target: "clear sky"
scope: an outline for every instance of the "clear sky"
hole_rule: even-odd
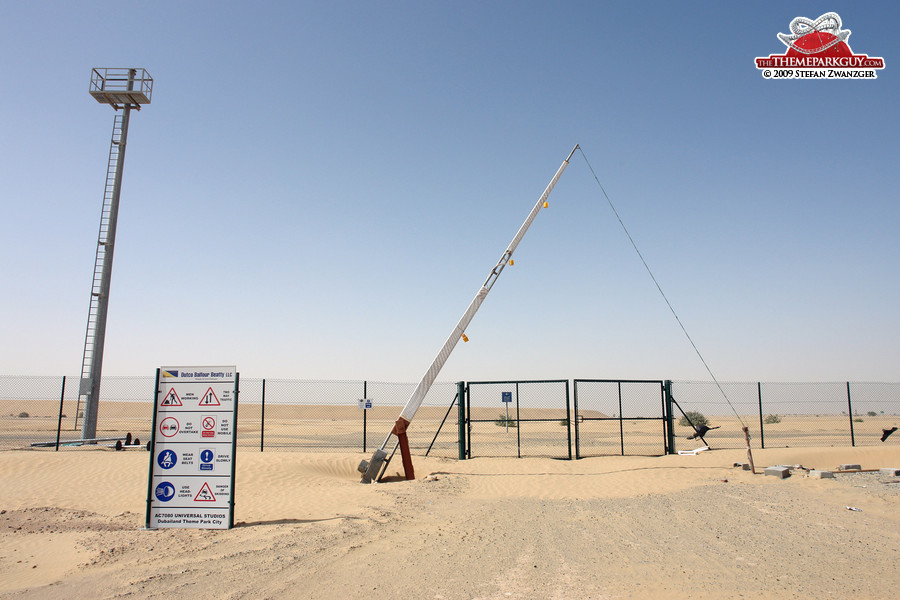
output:
[[[578,142],[673,305],[718,379],[725,381],[900,381],[900,152],[898,3],[874,2],[93,2],[0,2],[0,47],[3,93],[0,99],[0,270],[0,374],[75,375],[80,366],[113,111],[89,97],[92,67],[145,67],[155,79],[152,104],[132,115],[118,229],[103,374],[150,376],[159,365],[236,364],[244,377],[418,381],[560,164]],[[438,380],[593,378],[709,378],[618,224],[581,154],[577,154],[470,327]],[[886,58],[876,81],[774,81],[762,79],[753,58],[786,51],[777,37],[797,15],[815,18],[829,10],[840,13],[853,51]]]

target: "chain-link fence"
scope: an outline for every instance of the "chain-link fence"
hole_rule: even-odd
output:
[[[322,381],[242,378],[240,382],[237,442],[240,447],[279,450],[366,452],[382,444],[416,384],[356,381]],[[56,377],[0,376],[0,449],[32,447],[56,447],[57,438],[62,446],[80,444],[83,410],[78,394],[78,376]],[[143,445],[150,440],[155,393],[153,377],[107,377],[102,379],[96,436],[102,444],[112,445],[130,434],[132,439]],[[458,458],[458,433],[456,412],[446,416],[451,404],[455,402],[457,384],[437,382],[426,397],[408,434],[413,452]],[[360,403],[360,399],[369,399],[369,409]]]
[[[714,448],[745,448],[742,425],[749,426],[753,447],[881,445],[884,431],[900,425],[900,383],[721,383],[688,381],[672,382],[672,444],[667,443],[665,399],[660,407],[660,381],[574,380],[575,414],[570,414],[568,380],[469,383],[465,407],[468,429],[464,444],[469,456],[546,456],[568,458],[579,457],[618,454],[658,454],[696,447],[697,442],[684,439],[693,432],[681,413],[699,413],[714,428],[705,438]],[[241,378],[237,440],[240,447],[279,450],[369,452],[383,443],[416,384],[355,381],[322,381]],[[0,449],[28,448],[37,444],[80,443],[83,409],[78,396],[78,377],[0,376]],[[143,445],[150,439],[155,392],[153,377],[103,377],[96,435],[108,445],[129,435]],[[457,383],[436,383],[428,394],[408,432],[412,452],[455,458],[460,455]],[[372,408],[360,408],[360,399],[369,399]],[[885,442],[898,443],[900,432]]]
[[[713,427],[720,427],[705,437],[715,448],[742,448],[746,446],[741,426],[750,427],[751,445],[758,448],[810,446],[817,447],[879,445],[884,431],[898,425],[900,418],[900,383],[721,383],[721,389],[713,382],[682,381],[672,383],[672,395],[676,406],[673,414],[675,437],[682,440],[693,432],[682,413],[698,413]],[[689,442],[676,442],[676,446],[688,447]]]
[[[238,444],[266,449],[316,451],[321,450],[367,452],[381,445],[390,432],[403,407],[415,388],[415,384],[359,381],[317,381],[274,379],[242,379],[240,383],[238,430]],[[458,436],[456,412],[444,420],[456,397],[457,383],[436,382],[426,396],[408,433],[410,448],[418,453],[457,458]],[[361,405],[360,400],[368,400],[369,409]]]
[[[28,447],[38,444],[79,443],[84,409],[78,394],[78,376],[58,377],[32,376],[0,376],[0,449]],[[100,444],[112,444],[118,440],[124,441],[129,432],[136,447],[150,440],[153,405],[154,377],[123,377],[109,376],[103,378],[101,385],[100,406],[101,415],[98,420],[96,434]]]

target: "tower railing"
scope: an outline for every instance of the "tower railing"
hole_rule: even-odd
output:
[[[150,103],[152,95],[153,79],[144,68],[93,68],[90,85],[90,93],[98,102],[112,105],[116,108],[129,105],[137,107]]]

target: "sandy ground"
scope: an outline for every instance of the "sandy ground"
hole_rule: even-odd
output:
[[[747,460],[744,450],[717,450],[690,456],[588,458],[578,461],[502,458],[461,461],[415,457],[418,480],[401,480],[399,460],[391,464],[387,482],[361,485],[355,467],[365,455],[238,451],[234,530],[144,530],[149,453],[139,450],[90,449],[0,451],[0,598],[360,598],[495,599],[518,598],[896,598],[900,587],[900,484],[896,478],[873,473],[837,475],[836,479],[812,479],[799,470],[785,481],[733,468],[733,463]],[[830,470],[844,463],[860,463],[865,470],[900,466],[900,448],[896,444],[872,448],[804,448],[755,450],[758,468],[781,463]]]

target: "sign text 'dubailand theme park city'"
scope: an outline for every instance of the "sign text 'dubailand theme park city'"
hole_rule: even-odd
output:
[[[146,521],[146,528],[229,528],[233,526],[234,486],[238,375],[234,366],[221,367],[168,367],[159,369],[157,377]]]

